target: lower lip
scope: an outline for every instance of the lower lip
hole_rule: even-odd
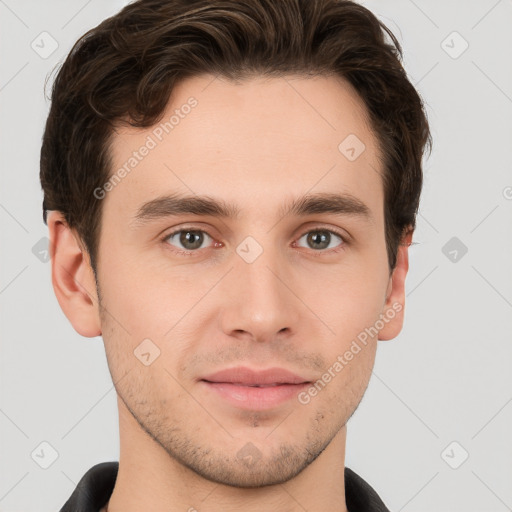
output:
[[[201,381],[202,383],[232,404],[239,408],[250,410],[263,410],[275,407],[295,397],[304,389],[311,385],[310,383],[294,384],[283,384],[275,386],[263,387],[254,387],[228,383],[216,383],[205,381]]]

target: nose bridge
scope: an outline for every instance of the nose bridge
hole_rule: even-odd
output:
[[[223,329],[227,335],[242,331],[249,334],[255,340],[269,340],[285,329],[291,332],[296,330],[296,323],[299,318],[299,301],[292,295],[293,283],[289,282],[292,274],[287,268],[279,247],[265,248],[249,237],[236,248],[237,253],[234,259],[234,267],[228,283],[230,300],[223,313]],[[268,236],[267,241],[272,237]]]

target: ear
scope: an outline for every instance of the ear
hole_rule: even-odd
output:
[[[401,331],[403,326],[405,303],[405,281],[409,266],[408,250],[412,240],[413,231],[410,229],[402,239],[398,249],[396,265],[389,279],[385,302],[381,317],[385,326],[380,330],[378,340],[390,340],[396,337]]]
[[[48,211],[47,222],[49,230],[49,242],[53,288],[60,306],[66,316],[76,331],[84,337],[93,337],[101,335],[101,323],[99,313],[99,303],[97,295],[94,273],[90,264],[89,255],[79,242],[79,238],[75,231],[70,229],[63,215],[57,211]]]

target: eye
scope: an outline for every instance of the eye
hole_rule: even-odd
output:
[[[207,239],[214,240],[206,231],[199,229],[182,227],[182,228],[166,235],[161,241],[174,247],[172,250],[178,254],[191,255],[203,248],[207,248],[204,245]],[[299,243],[301,239],[306,238],[306,242],[319,256],[326,253],[337,252],[344,249],[348,242],[342,234],[330,229],[319,229],[311,230],[302,235],[298,240]],[[222,244],[215,242],[213,247],[220,247]],[[337,246],[332,244],[336,242],[336,239],[340,240]],[[298,242],[294,242],[295,247]]]
[[[325,249],[333,249],[332,253],[343,249],[346,244],[344,237],[339,233],[332,230],[322,229],[315,229],[317,230],[310,231],[301,236],[298,240],[306,238],[306,243],[310,245],[308,246],[316,251],[329,252],[331,251],[322,251]],[[342,242],[336,247],[334,247],[330,244],[334,241],[333,236]]]
[[[179,253],[184,253],[188,254],[196,251],[201,248],[206,238],[213,240],[205,231],[196,229],[183,228],[165,236],[162,240],[163,241],[180,249],[185,249],[177,251]],[[176,244],[182,244],[180,245],[174,245]]]

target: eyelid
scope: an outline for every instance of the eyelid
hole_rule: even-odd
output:
[[[312,232],[319,231],[325,231],[333,233],[340,237],[344,242],[348,244],[351,240],[351,236],[347,232],[341,228],[335,227],[329,225],[317,224],[313,223],[313,225],[308,227],[304,230],[300,236],[301,238],[305,234]]]

